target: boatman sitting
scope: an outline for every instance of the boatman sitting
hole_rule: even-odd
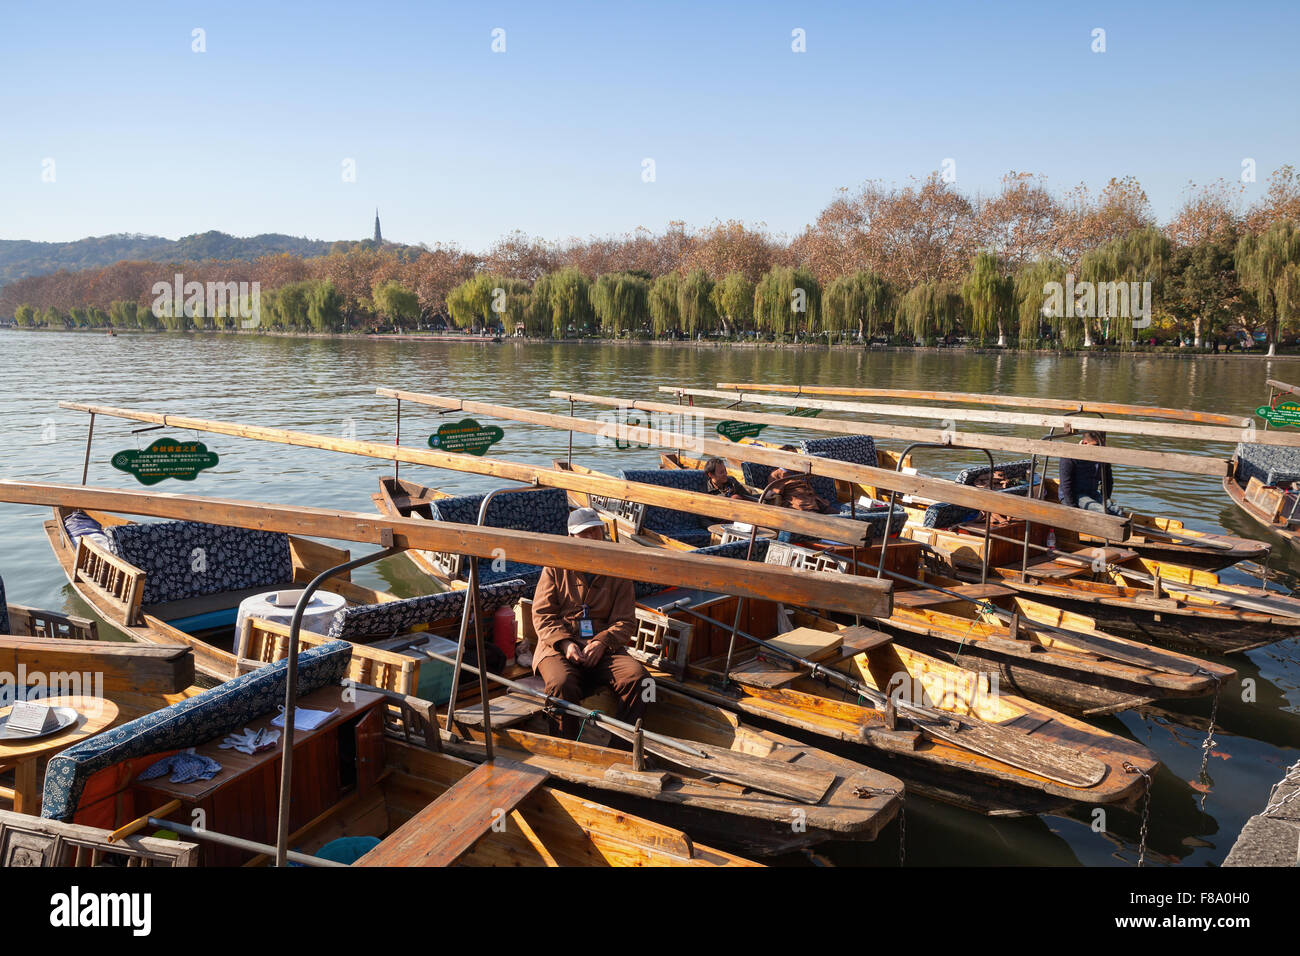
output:
[[[747,493],[743,487],[734,477],[729,474],[726,463],[723,459],[714,457],[707,460],[703,468],[706,474],[706,485],[705,490],[707,494],[723,496],[734,499],[752,501],[753,497]]]
[[[616,718],[632,724],[643,715],[646,704],[643,693],[647,670],[625,650],[637,631],[633,581],[607,575],[545,567],[535,591],[531,617],[538,637],[533,670],[544,680],[546,693],[576,704],[605,687],[610,687],[621,703]],[[604,540],[604,525],[595,509],[581,508],[570,513],[567,532],[576,538]],[[577,717],[564,713],[559,720],[558,733],[569,739],[576,739],[580,724]]]
[[[1123,516],[1124,511],[1111,500],[1110,496],[1113,489],[1112,467],[1107,463],[1068,459],[1063,457],[1059,461],[1058,471],[1059,477],[1058,499],[1065,506]],[[1099,446],[1104,444],[1101,434],[1094,431],[1082,432],[1079,445]]]

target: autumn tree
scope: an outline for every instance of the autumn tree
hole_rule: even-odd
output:
[[[404,321],[417,319],[419,315],[419,301],[415,293],[398,281],[389,279],[373,289],[373,301],[379,313],[388,316],[393,322],[395,327],[400,330]]]

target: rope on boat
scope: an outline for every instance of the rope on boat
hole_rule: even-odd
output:
[[[1136,773],[1142,776],[1146,783],[1139,834],[1138,859],[1138,868],[1144,867],[1146,844],[1149,826],[1149,817],[1151,797],[1151,792],[1153,780],[1150,774],[1126,760],[1121,766],[1126,773]]]
[[[597,710],[592,710],[583,717],[576,736],[575,741],[580,741],[586,724],[588,720],[599,721],[600,717],[604,716],[602,711]]]

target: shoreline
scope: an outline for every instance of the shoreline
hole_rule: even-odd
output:
[[[734,340],[706,340],[618,339],[594,337],[558,339],[522,336],[503,336],[499,342],[493,337],[462,334],[427,333],[373,334],[346,332],[251,331],[233,330],[189,330],[182,332],[167,330],[115,329],[111,337],[105,329],[59,329],[3,327],[0,331],[98,336],[102,338],[125,336],[217,336],[389,342],[429,342],[488,345],[529,344],[595,346],[606,345],[669,348],[778,350],[807,351],[859,351],[875,353],[910,352],[1048,356],[1062,358],[1089,357],[1146,357],[1184,360],[1213,359],[1300,360],[1300,348],[1271,355],[1260,352],[1214,352],[1185,350],[1169,347],[1128,350],[1104,348],[1087,350],[1029,349],[967,346],[881,345],[769,342]]]

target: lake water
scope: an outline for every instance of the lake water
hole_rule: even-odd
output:
[[[380,385],[568,413],[568,403],[546,397],[552,388],[654,400],[659,384],[712,387],[721,381],[825,384],[1005,393],[1163,405],[1247,415],[1268,398],[1266,377],[1296,382],[1297,360],[1018,355],[670,348],[648,346],[505,344],[162,335],[119,336],[0,332],[0,478],[75,483],[80,479],[88,416],[58,409],[64,399],[392,442],[395,402],[374,395]],[[1292,640],[1230,659],[1240,674],[1222,691],[1207,783],[1198,779],[1209,699],[1178,704],[1159,714],[1129,712],[1096,723],[1149,746],[1164,764],[1153,789],[1147,863],[1199,866],[1220,864],[1248,816],[1259,811],[1300,745],[1300,651]],[[1140,820],[1136,814],[1112,809],[1097,826],[1091,813],[998,820],[915,799],[907,802],[906,840],[908,864],[1040,864],[1135,865]],[[328,452],[208,435],[201,437],[221,460],[192,483],[169,481],[157,490],[370,512],[370,496],[392,465]],[[87,614],[70,590],[41,530],[44,509],[0,504],[0,567],[11,602]],[[1231,505],[1213,478],[1116,468],[1116,499],[1133,509],[1182,517],[1193,528],[1257,536],[1257,526]],[[128,488],[134,481],[108,464],[113,452],[140,447],[173,430],[132,434],[140,424],[97,417],[88,483]],[[568,452],[568,433],[500,421],[506,435],[491,454],[544,465]],[[657,450],[612,448],[592,436],[574,435],[574,460],[605,469],[657,466]],[[407,595],[429,589],[404,561],[387,561],[355,573],[356,580]],[[899,833],[895,823],[872,846],[827,848],[824,855],[840,863],[897,863]],[[500,481],[403,465],[403,473],[449,491],[483,491]],[[403,403],[403,443],[421,447],[443,419],[433,410]],[[919,463],[944,476],[984,459],[982,453],[921,452]],[[1202,452],[1189,443],[1115,436],[1110,443],[1159,450]],[[1294,576],[1300,563],[1277,541],[1271,567]],[[1005,432],[1040,438],[1041,429],[1007,428]],[[897,418],[897,423],[936,428],[938,422]],[[596,418],[600,409],[579,407],[578,414]],[[1230,446],[1213,446],[1212,453],[1229,456]],[[771,429],[763,437],[795,439]]]

